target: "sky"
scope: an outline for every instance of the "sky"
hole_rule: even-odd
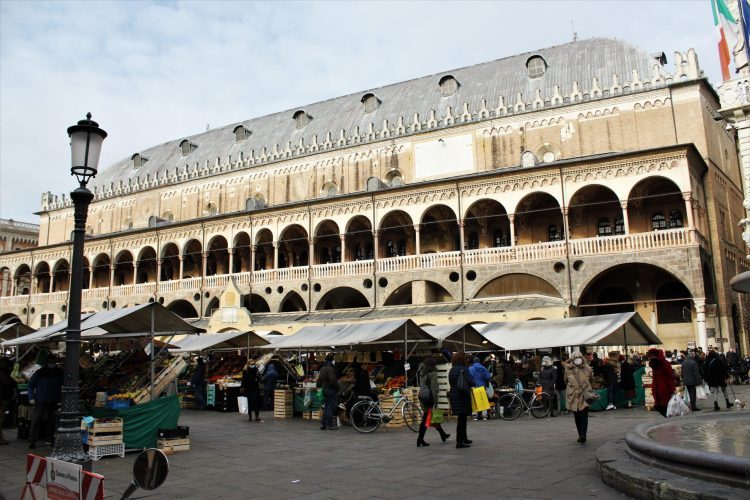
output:
[[[66,1],[0,0],[0,218],[37,223],[42,193],[67,194],[77,186],[70,174],[70,149],[66,129],[89,113],[109,134],[103,145],[99,170],[148,147],[224,125],[379,86],[570,42],[573,36],[572,20],[579,39],[608,36],[632,42],[650,53],[665,51],[672,72],[675,52],[695,47],[702,68],[714,86],[721,81],[710,0],[489,1],[271,2],[225,1]]]

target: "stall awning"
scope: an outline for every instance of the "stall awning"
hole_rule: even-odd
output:
[[[96,335],[92,338],[98,339],[137,336],[148,336],[151,332],[151,320],[153,311],[154,336],[167,336],[179,334],[193,334],[206,331],[192,325],[171,311],[157,303],[150,303],[137,306],[83,315],[81,323],[82,337],[86,338],[86,330],[100,328],[106,331],[106,335]],[[3,346],[8,346],[41,343],[57,340],[63,337],[68,326],[67,319],[23,337],[3,342]]]
[[[481,327],[481,334],[505,350],[515,350],[586,345],[643,345],[662,344],[661,340],[654,334],[636,312],[623,313],[550,320],[490,323]]]
[[[189,336],[179,341],[177,349],[170,349],[172,353],[185,352],[198,352],[206,350],[241,349],[268,345],[269,341],[258,335],[252,331],[243,332],[239,331],[230,331],[232,332],[211,333]]]
[[[731,289],[736,292],[743,293],[750,293],[750,271],[746,271],[735,276],[730,280],[729,284]]]
[[[36,331],[35,329],[29,326],[19,322],[14,323],[0,326],[0,340],[5,340],[14,339],[23,336],[28,335]]]
[[[397,348],[404,345],[405,338],[408,344],[421,343],[433,344],[436,340],[411,320],[392,320],[390,321],[366,322],[359,323],[304,327],[293,335],[284,337],[266,347],[276,349],[289,349],[330,348],[343,347],[360,348],[389,347]]]
[[[444,325],[425,326],[421,328],[435,338],[442,341],[443,345],[448,347],[452,350],[497,350],[499,347],[485,337],[471,324],[448,324]]]

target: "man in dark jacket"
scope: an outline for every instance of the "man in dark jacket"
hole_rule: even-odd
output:
[[[682,365],[682,376],[684,385],[685,385],[689,395],[691,408],[692,411],[700,411],[700,408],[697,407],[696,386],[701,385],[702,381],[699,366],[695,359],[695,354],[692,350],[687,353]]]
[[[9,443],[3,436],[2,430],[4,422],[5,409],[10,407],[12,401],[15,395],[17,383],[11,376],[11,362],[6,358],[0,358],[0,445],[8,445]]]
[[[32,376],[28,385],[28,394],[29,402],[34,405],[29,435],[29,448],[34,448],[39,437],[39,428],[43,419],[45,422],[46,436],[48,443],[53,444],[56,421],[57,407],[61,400],[61,391],[64,377],[63,370],[57,367],[56,359],[51,355],[46,358],[45,366],[36,371]]]
[[[277,371],[273,362],[269,362],[263,376],[264,398],[266,410],[273,411],[274,399],[274,393],[279,376]]]
[[[338,426],[335,421],[335,414],[337,405],[338,383],[338,379],[334,365],[334,356],[331,354],[327,354],[324,364],[319,373],[318,379],[323,390],[324,402],[324,407],[321,413],[321,430],[338,430]]]
[[[726,403],[726,409],[732,408],[733,404],[729,401],[726,388],[728,375],[727,365],[716,352],[712,350],[708,354],[706,358],[704,370],[706,381],[709,386],[714,404],[714,410],[719,412],[720,408],[718,404],[719,395],[718,394],[720,389],[723,393]]]
[[[197,365],[191,379],[191,386],[192,386],[194,395],[198,403],[198,409],[201,410],[205,409],[206,405],[205,394],[205,388],[206,384],[205,381],[206,367],[203,358],[199,357],[197,361]]]

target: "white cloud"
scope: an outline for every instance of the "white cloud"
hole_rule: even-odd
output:
[[[673,51],[696,47],[703,67],[716,83],[719,73],[709,2],[690,2],[630,2],[317,2],[68,2],[0,1],[0,217],[34,222],[42,191],[64,194],[75,186],[69,174],[69,148],[65,129],[89,111],[110,134],[103,147],[102,167],[150,146],[205,130],[207,123],[215,127],[349,93],[566,42],[572,38],[571,18],[580,38],[607,36],[632,41],[650,52],[665,51],[671,61]]]

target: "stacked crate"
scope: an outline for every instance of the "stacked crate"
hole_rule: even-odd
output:
[[[387,428],[397,428],[406,426],[400,407],[391,415],[392,419],[384,425]],[[380,404],[383,415],[387,415],[396,403],[397,399],[386,399],[382,400]]]
[[[274,393],[274,418],[288,419],[293,417],[293,391],[288,389],[277,389]]]
[[[187,361],[179,355],[171,360],[169,364],[155,376],[153,393],[157,396],[169,386],[188,365]],[[149,381],[146,386],[139,390],[133,398],[134,404],[139,404],[151,401],[151,390]]]
[[[189,451],[190,449],[189,427],[183,426],[179,426],[175,429],[158,429],[157,434],[157,448],[163,450],[165,454],[169,455],[176,452],[185,451]]]
[[[112,418],[108,419],[95,419],[91,426],[82,426],[85,431],[85,441],[88,445],[88,454],[93,460],[97,460],[105,456],[116,455],[124,457],[125,449],[123,439],[123,422],[122,418]]]
[[[450,363],[437,365],[439,390],[438,401],[438,408],[444,411],[444,419],[448,420],[452,419],[450,412],[451,411],[448,396],[448,392],[450,388],[448,374],[452,366]]]
[[[321,417],[321,413],[322,409],[317,409],[319,410],[311,410],[302,412],[302,418],[305,419],[316,421],[320,421]]]

